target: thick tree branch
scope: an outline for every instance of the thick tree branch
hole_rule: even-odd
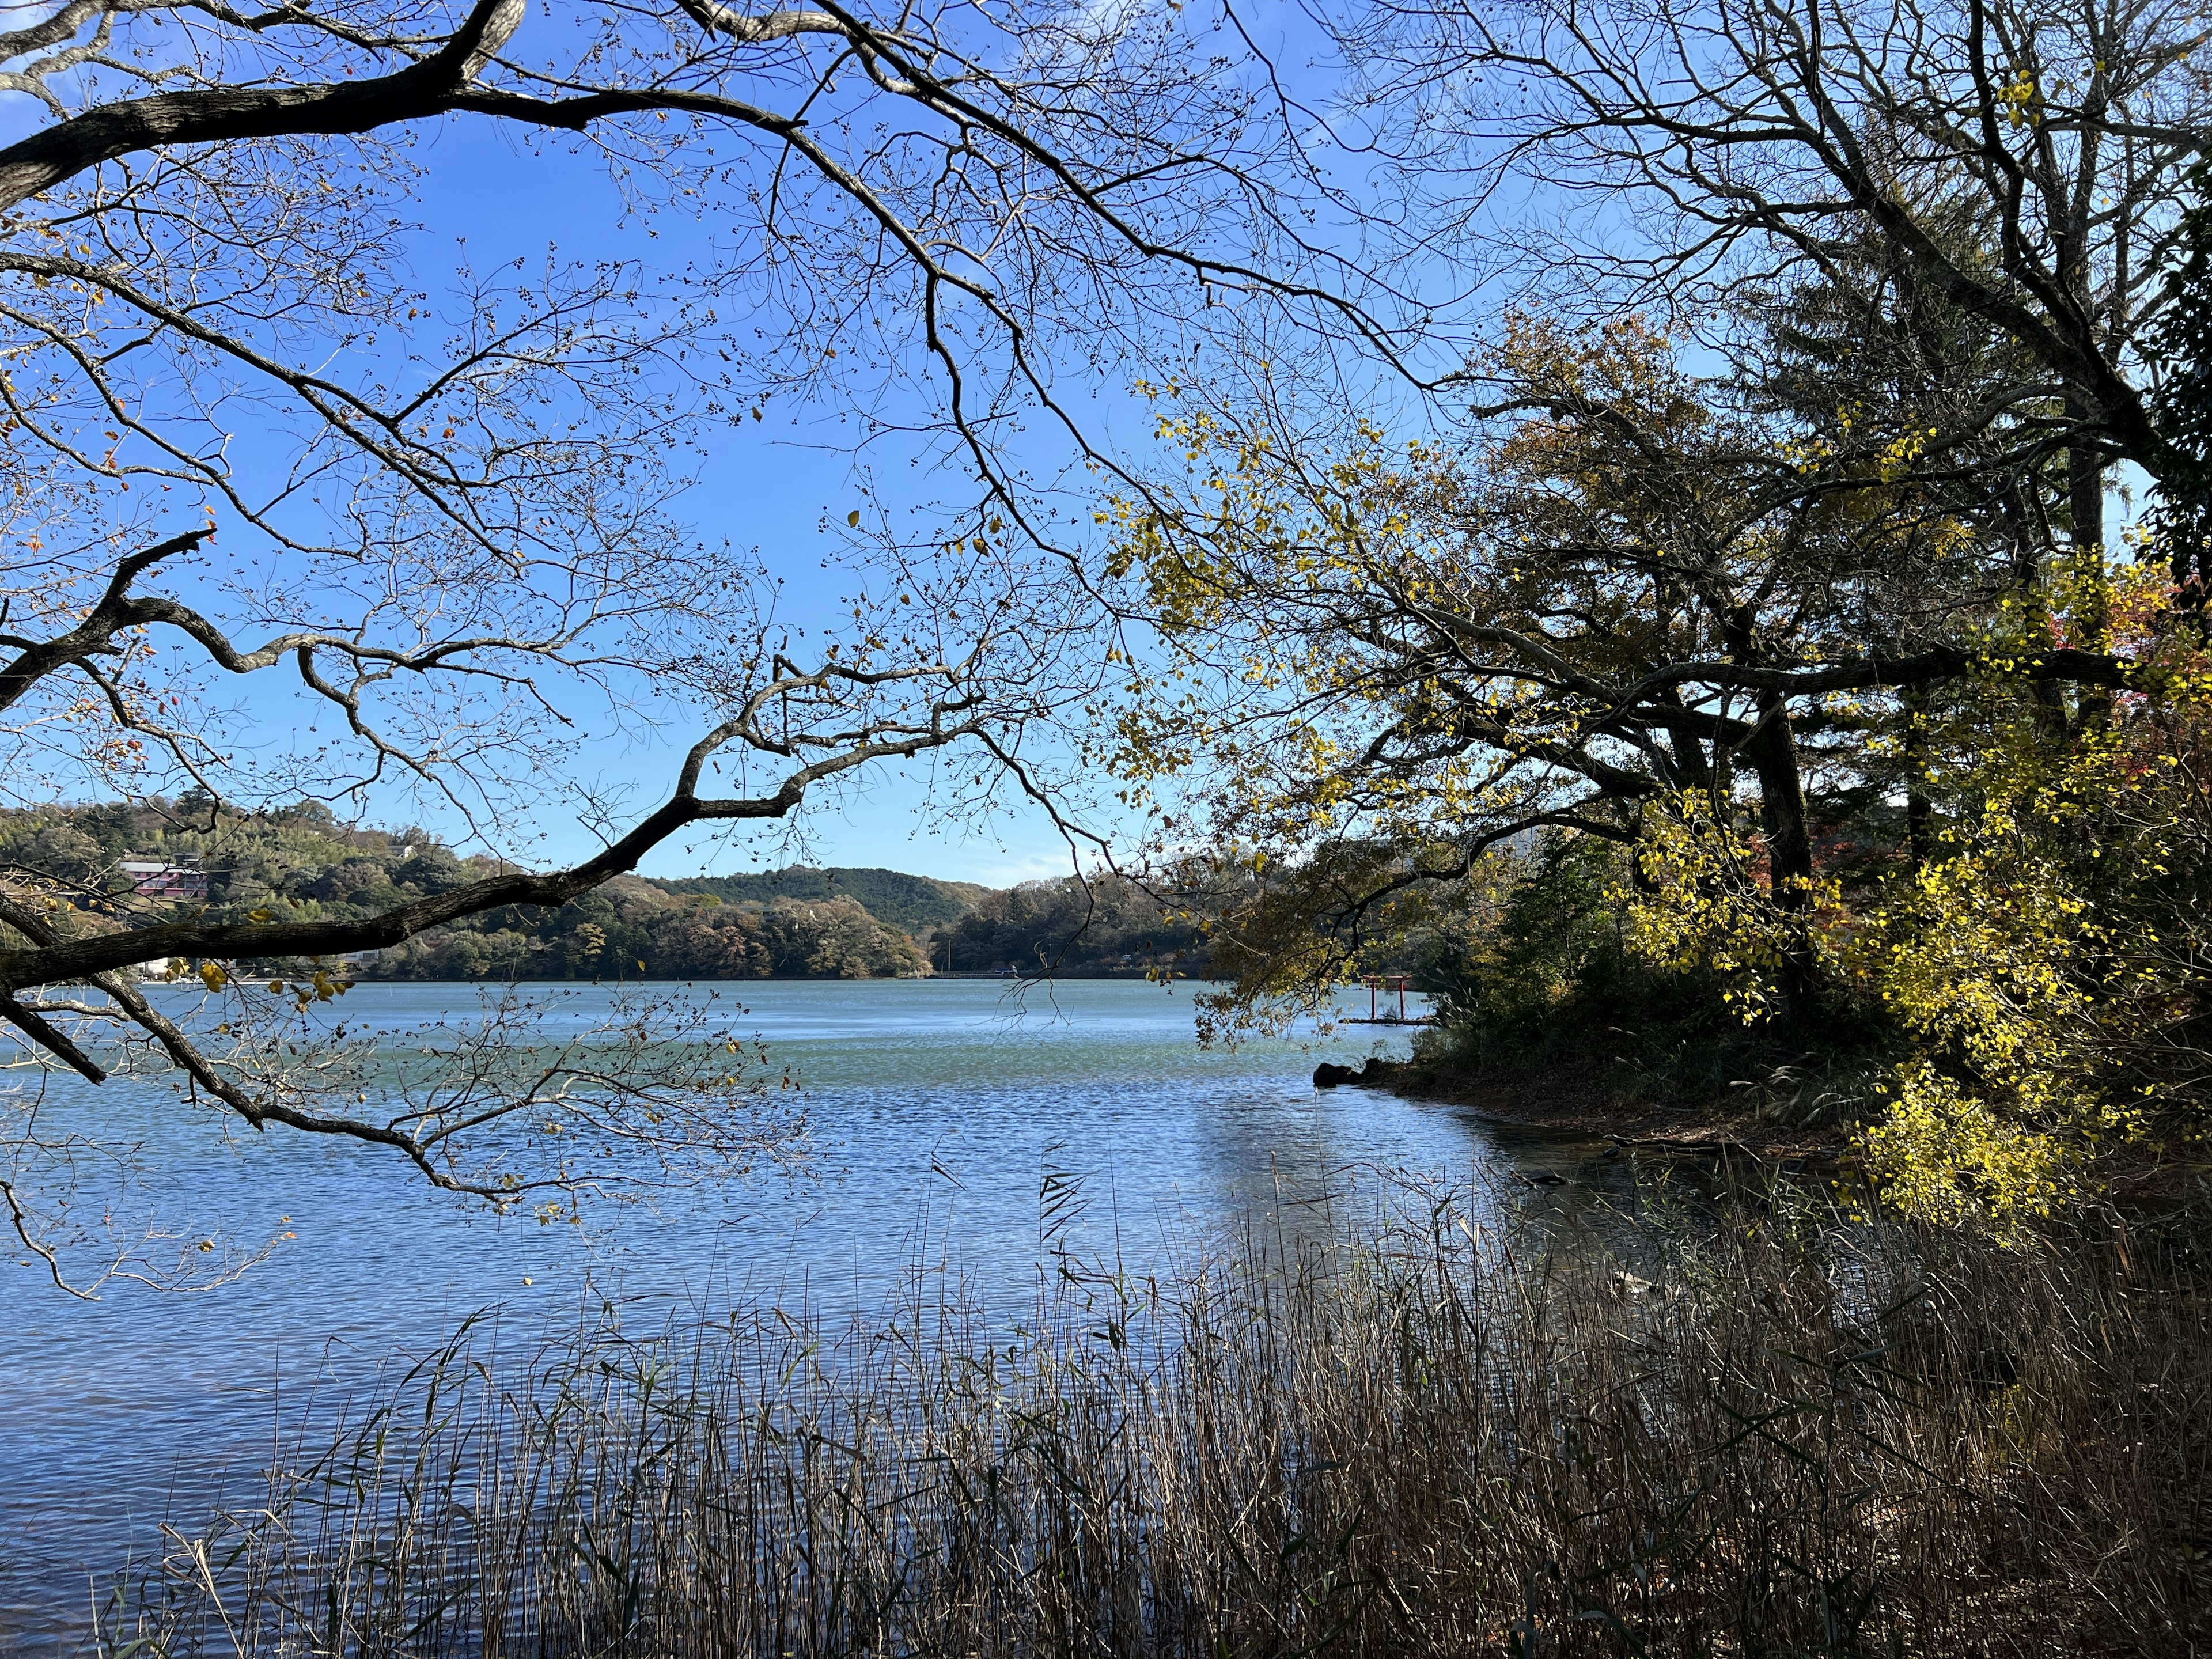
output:
[[[100,106],[60,122],[0,150],[0,211],[5,211],[105,161],[166,146],[210,143],[304,133],[362,133],[397,123],[425,118],[453,110],[488,57],[502,46],[522,20],[522,0],[478,0],[462,25],[436,54],[386,76],[320,85],[216,88],[168,93]]]
[[[701,798],[695,791],[708,757],[742,732],[734,720],[702,738],[690,752],[675,790],[665,804],[594,858],[556,872],[499,874],[397,907],[373,917],[328,921],[240,923],[189,921],[0,952],[0,992],[81,979],[139,963],[182,957],[326,956],[388,948],[440,925],[508,904],[557,906],[635,866],[645,854],[690,824],[703,821],[765,820],[788,816],[815,783],[880,759],[907,758],[975,734],[981,726],[962,723],[884,740],[865,740],[793,771],[770,795],[749,798]]]

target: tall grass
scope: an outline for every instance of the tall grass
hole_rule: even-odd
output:
[[[1663,1230],[1616,1236],[1613,1249],[1498,1232],[1442,1200],[1399,1206],[1346,1247],[1250,1246],[1158,1280],[1062,1272],[1018,1322],[921,1302],[835,1332],[769,1310],[642,1341],[606,1328],[514,1365],[472,1332],[386,1390],[322,1451],[278,1471],[264,1504],[173,1532],[164,1569],[102,1633],[110,1651],[281,1655],[1239,1655],[2187,1653],[2203,1644],[2212,1534],[2212,1342],[2200,1262],[2183,1246],[2087,1224],[2064,1243],[2013,1251],[1764,1201],[1729,1208],[1701,1243]]]

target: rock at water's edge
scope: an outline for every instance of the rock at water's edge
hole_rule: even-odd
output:
[[[1379,1057],[1372,1057],[1358,1070],[1331,1062],[1322,1062],[1313,1073],[1313,1084],[1316,1088],[1333,1088],[1344,1085],[1365,1086],[1382,1086],[1403,1068],[1401,1063],[1384,1060]]]

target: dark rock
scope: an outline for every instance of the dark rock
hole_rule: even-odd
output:
[[[1371,1057],[1358,1070],[1326,1061],[1316,1068],[1313,1079],[1316,1088],[1331,1088],[1344,1085],[1374,1087],[1387,1086],[1407,1068],[1404,1063],[1386,1060],[1379,1057]]]
[[[1516,1177],[1532,1186],[1557,1186],[1567,1184],[1566,1178],[1550,1170],[1517,1170],[1514,1171]]]

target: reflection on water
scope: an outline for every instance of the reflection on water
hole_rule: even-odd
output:
[[[104,1131],[145,1139],[154,1202],[195,1230],[297,1235],[244,1280],[186,1298],[115,1286],[95,1305],[70,1302],[9,1257],[0,1303],[0,1646],[44,1645],[83,1623],[88,1575],[146,1547],[165,1508],[193,1514],[221,1477],[246,1478],[302,1401],[362,1381],[395,1355],[425,1353],[472,1311],[530,1329],[617,1301],[632,1322],[778,1297],[824,1310],[873,1305],[920,1270],[945,1274],[973,1296],[1026,1298],[1055,1252],[1146,1272],[1208,1234],[1255,1222],[1293,1238],[1319,1237],[1371,1214],[1398,1170],[1539,1207],[1577,1225],[1626,1188],[1626,1170],[1589,1147],[1504,1130],[1465,1110],[1354,1089],[1313,1091],[1315,1064],[1405,1050],[1405,1033],[1348,1028],[1334,1042],[1279,1040],[1222,1054],[1194,1048],[1188,992],[1132,982],[1073,982],[1017,1001],[991,981],[938,981],[744,986],[745,1020],[803,1079],[819,1153],[814,1175],[674,1194],[655,1206],[586,1214],[590,1227],[474,1213],[422,1188],[389,1153],[280,1135],[233,1148],[156,1090],[104,1089],[95,1103]],[[347,1018],[396,1026],[453,1016],[473,1003],[458,987],[370,985],[348,996]],[[1513,1170],[1563,1173],[1565,1184],[1534,1186],[1510,1179]],[[586,989],[568,1005],[582,1018],[606,994]]]

